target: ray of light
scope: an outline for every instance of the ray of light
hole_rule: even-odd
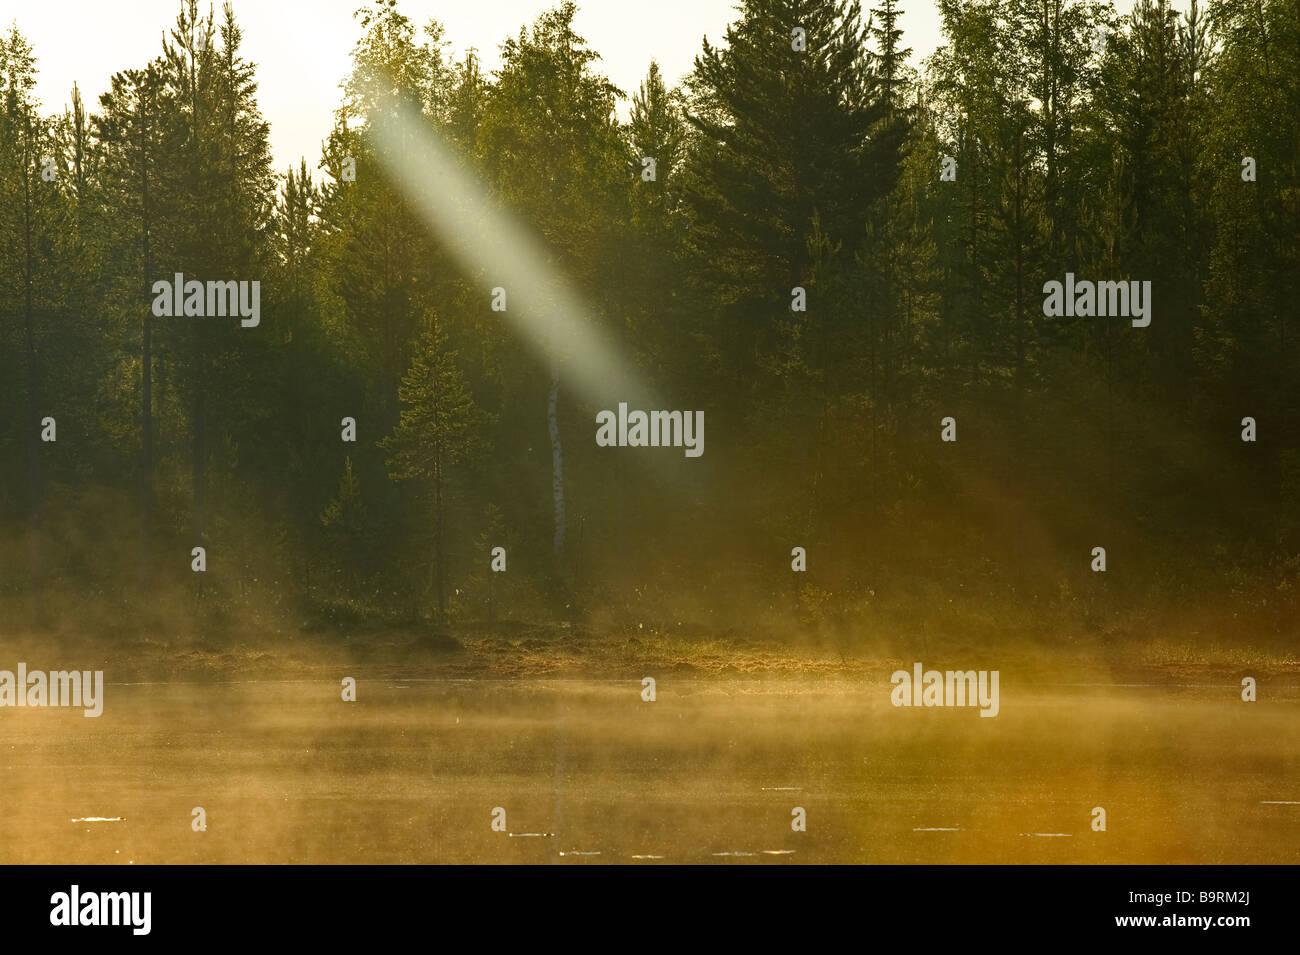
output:
[[[416,107],[407,106],[372,124],[369,133],[382,163],[434,233],[469,274],[482,277],[484,309],[488,309],[491,289],[499,286],[506,290],[507,311],[501,313],[546,359],[559,358],[566,383],[597,408],[610,408],[631,397],[650,397],[630,363],[625,361],[539,240],[504,210],[479,180],[465,169]]]

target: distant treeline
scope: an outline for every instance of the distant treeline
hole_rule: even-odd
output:
[[[637,92],[614,89],[563,3],[503,43],[500,69],[486,74],[473,53],[451,60],[440,24],[416,25],[389,0],[361,9],[352,69],[318,163],[276,174],[235,14],[185,0],[156,60],[116,74],[100,103],[46,116],[33,98],[36,55],[15,24],[0,45],[0,591],[57,618],[79,594],[128,611],[174,595],[196,620],[239,611],[295,620],[562,620],[719,628],[795,619],[851,635],[891,621],[1016,607],[990,630],[1068,620],[1101,631],[1160,607],[1260,608],[1292,633],[1300,576],[1300,0],[1137,2],[1128,16],[1094,0],[940,0],[945,44],[915,72],[894,0],[746,0],[719,47],[705,42],[681,88],[669,89],[653,62]],[[705,451],[597,446],[597,415],[619,406],[703,414]],[[158,282],[259,282],[260,319],[154,313]],[[1045,283],[1083,282],[1148,286],[1148,326],[1071,307],[1045,315]],[[806,549],[807,571],[792,570],[792,548]]]

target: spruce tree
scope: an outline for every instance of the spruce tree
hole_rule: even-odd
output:
[[[403,407],[396,428],[378,445],[388,452],[389,477],[397,481],[417,481],[427,486],[432,498],[433,535],[432,574],[439,621],[446,620],[448,571],[446,502],[456,487],[454,481],[463,466],[472,465],[483,450],[481,432],[490,422],[490,417],[478,408],[456,361],[456,351],[447,347],[447,338],[434,320],[419,340],[411,366],[403,377],[398,394]]]

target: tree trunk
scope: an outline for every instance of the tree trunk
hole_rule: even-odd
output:
[[[24,215],[24,294],[27,407],[26,443],[28,454],[29,500],[29,515],[31,519],[30,554],[34,590],[39,594],[42,578],[40,562],[39,531],[41,525],[42,495],[40,457],[41,383],[35,339],[32,287],[34,282],[33,252],[32,248],[33,224],[31,185],[32,162],[34,158],[31,120],[29,115],[26,120],[23,165]]]
[[[558,357],[551,357],[551,371],[548,408],[548,424],[552,456],[552,487],[554,506],[554,552],[557,557],[562,557],[564,552],[566,519],[563,483],[562,449],[558,423],[558,402],[560,382]]]
[[[446,585],[444,535],[444,522],[441,473],[441,454],[437,452],[435,456],[434,474],[435,522],[435,581],[438,618],[439,625],[444,623],[446,618]]]
[[[140,497],[141,579],[147,582],[150,578],[150,541],[152,530],[153,497],[152,480],[153,457],[152,392],[152,308],[145,308],[142,327],[142,380],[141,415],[142,447]],[[146,303],[152,295],[151,270],[148,148],[147,144],[148,118],[143,90],[139,90],[139,113],[142,174],[142,265]]]

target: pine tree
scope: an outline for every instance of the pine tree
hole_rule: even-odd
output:
[[[359,546],[361,537],[367,525],[367,511],[361,496],[360,480],[353,470],[351,456],[345,458],[344,471],[339,480],[338,491],[320,515],[320,522],[325,531],[334,551],[336,566],[346,566],[349,571],[349,584],[355,589],[359,581],[356,569],[360,563],[353,551]]]
[[[159,69],[169,93],[164,149],[155,168],[158,193],[168,194],[174,214],[158,226],[158,241],[152,244],[159,274],[183,273],[187,278],[259,280],[265,267],[276,180],[271,168],[267,125],[258,111],[253,67],[240,54],[242,35],[229,4],[225,5],[219,25],[211,12],[202,18],[195,0],[183,0],[173,29],[165,40]],[[210,505],[209,476],[213,464],[229,468],[233,462],[214,456],[237,441],[242,414],[260,405],[251,380],[235,385],[250,368],[244,356],[257,353],[239,322],[216,322],[205,319],[167,328],[162,338],[179,370],[188,399],[193,534],[204,537]],[[237,394],[245,397],[244,407],[226,401]]]
[[[420,339],[411,365],[404,377],[398,394],[403,407],[396,429],[378,445],[388,452],[389,477],[397,481],[415,480],[428,485],[432,495],[433,525],[433,576],[438,619],[447,619],[446,501],[453,488],[452,478],[461,467],[472,464],[483,451],[481,430],[490,424],[490,417],[478,408],[456,363],[456,352],[446,347],[447,339],[435,321]]]
[[[138,320],[140,328],[139,365],[140,449],[139,472],[139,495],[142,579],[149,579],[149,540],[153,530],[155,450],[154,393],[154,331],[151,304],[155,274],[153,252],[154,232],[160,216],[157,168],[162,151],[163,118],[167,95],[157,65],[113,75],[109,91],[101,96],[101,111],[94,119],[94,129],[99,149],[101,182],[105,209],[104,240],[108,245],[107,300],[127,303],[118,321],[130,328]]]
[[[682,177],[686,148],[686,128],[679,91],[667,89],[657,64],[653,60],[638,92],[633,97],[629,120],[624,129],[630,161],[628,175],[631,186],[630,215],[624,235],[624,273],[619,304],[624,312],[623,341],[635,354],[640,365],[651,368],[655,380],[664,383],[692,380],[698,370],[693,359],[693,323],[680,278],[685,270],[686,236],[690,224],[682,200]],[[643,159],[654,160],[652,180]]]
[[[751,0],[743,7],[741,19],[728,28],[725,46],[715,48],[706,41],[688,81],[690,101],[687,116],[695,131],[688,193],[696,224],[693,239],[699,251],[700,277],[711,298],[720,306],[721,346],[741,396],[772,384],[756,373],[762,355],[772,352],[789,302],[790,289],[807,281],[814,219],[830,245],[856,249],[864,229],[869,205],[892,188],[897,172],[876,153],[870,133],[883,108],[871,102],[869,66],[858,4],[829,0]],[[796,29],[804,31],[807,48],[797,49]]]
[[[36,60],[31,46],[15,25],[0,40],[0,187],[0,333],[6,411],[1,444],[14,453],[5,455],[6,461],[25,461],[25,487],[15,495],[21,503],[18,510],[29,522],[32,547],[30,570],[37,591],[42,585],[44,568],[39,545],[46,488],[42,463],[40,431],[51,393],[47,380],[58,352],[49,346],[58,340],[66,300],[60,277],[61,231],[69,225],[60,176],[67,177],[66,157],[60,153],[54,122],[40,115],[35,97]]]

